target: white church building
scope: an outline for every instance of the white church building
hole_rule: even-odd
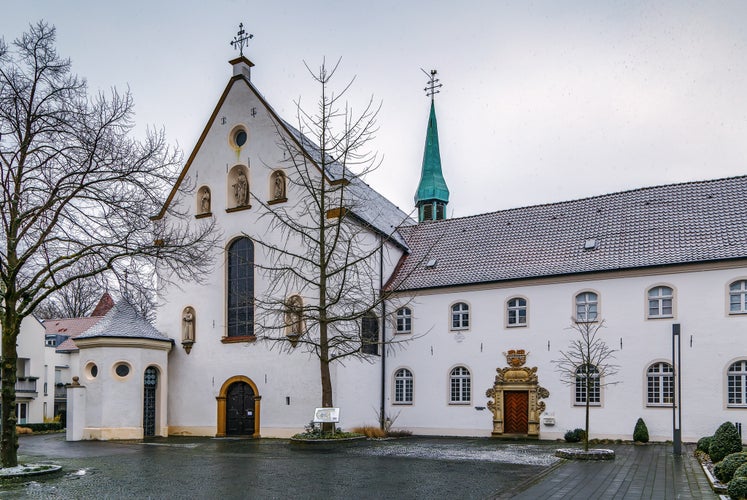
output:
[[[373,330],[375,343],[365,356],[332,365],[334,406],[339,407],[341,428],[377,423],[381,405],[395,427],[430,435],[561,438],[567,430],[583,427],[586,399],[591,403],[591,437],[631,439],[635,421],[642,416],[654,441],[672,439],[673,404],[679,375],[682,438],[688,442],[710,434],[724,421],[747,422],[747,176],[652,187],[582,199],[449,219],[445,215],[449,195],[440,164],[435,108],[432,100],[421,177],[416,196],[416,221],[360,180],[333,169],[317,171],[331,182],[348,182],[353,202],[349,213],[374,241],[384,240],[379,256],[382,273],[371,292],[389,296],[376,318],[360,328]],[[214,251],[215,270],[201,283],[183,282],[169,288],[162,298],[155,326],[145,323],[122,301],[76,340],[69,367],[76,380],[67,390],[68,439],[125,439],[167,435],[287,437],[303,430],[322,400],[318,359],[303,349],[278,350],[259,339],[253,301],[271,285],[255,267],[269,264],[257,241],[271,241],[301,249],[301,241],[283,242],[265,214],[267,207],[293,206],[303,194],[292,181],[278,137],[305,149],[311,161],[319,154],[301,134],[279,117],[250,81],[252,63],[243,56],[230,61],[233,72],[166,203],[191,207],[194,225],[213,217],[223,237],[223,247]],[[575,323],[595,325],[604,322],[599,334],[615,354],[616,375],[598,378],[590,388],[563,383],[554,363],[577,334],[569,327]],[[673,339],[679,340],[679,359],[673,363]],[[164,211],[154,219],[165,224]]]

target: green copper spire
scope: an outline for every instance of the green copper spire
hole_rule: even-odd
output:
[[[414,200],[419,213],[418,222],[429,220],[440,220],[446,218],[445,207],[449,199],[449,191],[442,173],[435,108],[434,102],[432,98],[421,172],[421,176]]]

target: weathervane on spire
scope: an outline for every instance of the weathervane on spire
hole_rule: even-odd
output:
[[[428,83],[424,90],[426,92],[426,96],[431,97],[431,100],[434,100],[434,95],[440,92],[439,90],[442,86],[439,79],[435,78],[438,70],[432,69],[429,74],[426,70],[421,68],[421,71],[423,71],[429,79]]]
[[[240,52],[240,56],[243,56],[243,48],[248,45],[248,40],[253,39],[253,34],[247,34],[243,27],[243,23],[239,23],[239,28],[240,28],[230,45],[234,47],[234,49],[239,48]]]

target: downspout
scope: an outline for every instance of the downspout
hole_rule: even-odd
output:
[[[385,427],[385,422],[386,418],[385,413],[386,363],[386,350],[387,345],[386,340],[386,301],[384,297],[383,283],[384,263],[384,240],[380,235],[380,287],[381,309],[382,352],[381,353],[381,379],[380,402],[380,427],[383,431]]]

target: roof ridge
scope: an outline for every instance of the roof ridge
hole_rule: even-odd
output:
[[[435,221],[426,221],[419,224],[431,224],[472,219],[486,216],[525,210],[535,208],[541,208],[555,206],[560,206],[583,201],[598,199],[602,199],[625,194],[669,187],[682,186],[701,184],[708,184],[738,179],[747,179],[747,175],[739,175],[713,179],[680,182],[660,185],[646,186],[603,194],[571,199],[567,200],[514,207],[492,211]]]

